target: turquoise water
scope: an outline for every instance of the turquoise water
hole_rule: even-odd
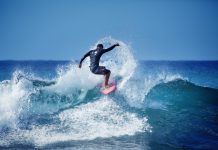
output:
[[[84,64],[82,69],[78,69],[76,61],[0,61],[0,149],[28,149],[113,149],[217,149],[218,145],[218,61],[138,61],[133,57],[131,48],[127,44],[121,42],[121,47],[113,52],[102,58],[102,63],[108,67],[112,72],[112,80],[116,82],[118,87],[116,91],[109,95],[103,95],[99,92],[103,77],[91,74],[88,67],[88,59]],[[114,40],[103,39],[101,42],[108,45]],[[121,55],[122,59],[118,59]]]

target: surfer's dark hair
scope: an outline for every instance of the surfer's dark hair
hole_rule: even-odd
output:
[[[103,48],[103,44],[98,44],[97,47],[99,48]]]

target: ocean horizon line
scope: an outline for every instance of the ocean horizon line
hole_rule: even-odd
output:
[[[70,60],[64,59],[66,60],[62,59],[58,60],[59,59],[3,59],[1,60],[0,60],[1,62],[6,61],[18,61],[16,62],[23,61],[69,61],[76,62],[81,60]],[[218,58],[217,60],[213,59],[215,60],[210,59],[212,60],[208,59],[209,60],[205,59],[180,59],[176,60],[170,59],[159,59],[161,60],[153,59],[140,59],[137,61],[173,61],[171,62],[176,61],[218,61]]]

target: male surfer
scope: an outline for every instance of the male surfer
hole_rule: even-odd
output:
[[[99,62],[102,55],[107,52],[112,50],[113,49],[117,46],[119,46],[119,44],[118,43],[106,49],[104,49],[103,44],[98,44],[96,49],[92,50],[91,50],[85,54],[81,60],[80,59],[79,68],[83,67],[82,66],[82,63],[85,58],[89,56],[90,56],[90,69],[92,73],[100,75],[104,75],[104,79],[105,79],[104,83],[104,87],[107,88],[109,88],[108,81],[109,81],[110,73],[111,73],[110,70],[107,69],[103,66],[99,66]]]

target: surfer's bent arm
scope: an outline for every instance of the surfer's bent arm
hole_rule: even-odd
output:
[[[112,46],[106,49],[104,49],[104,53],[110,51],[116,47],[117,46],[119,46],[118,42],[117,44],[115,44]]]
[[[91,51],[90,51],[86,53],[80,61],[79,66],[80,69],[82,67],[82,63],[85,58],[91,55],[90,54]]]

